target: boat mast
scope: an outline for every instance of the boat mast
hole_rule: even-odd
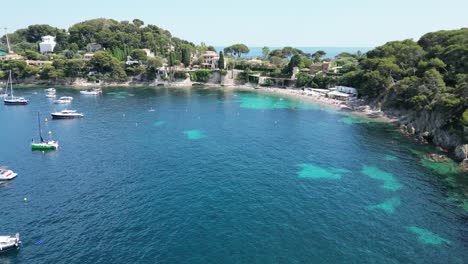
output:
[[[38,119],[39,131],[41,143],[45,142],[44,141],[42,137],[41,123],[40,120],[40,114],[38,111]]]
[[[10,85],[10,87],[11,95],[10,95],[13,99],[13,92],[12,81],[12,77],[11,70],[9,70],[9,76],[7,84],[7,90],[8,88],[8,81]]]

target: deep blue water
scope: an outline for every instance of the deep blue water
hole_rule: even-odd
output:
[[[353,54],[357,53],[359,51],[364,53],[372,49],[372,47],[294,47],[301,50],[306,53],[313,53],[319,50],[322,50],[326,52],[326,55],[323,57],[333,58],[339,54],[339,53],[346,52]],[[262,51],[262,47],[249,47],[250,51],[248,54],[243,54],[242,57],[247,58],[257,58],[263,56]],[[224,46],[216,46],[215,48],[218,52],[224,50]],[[270,50],[280,49],[284,47],[269,47]]]
[[[136,89],[109,89],[100,97],[81,96],[77,91],[58,89],[58,96],[70,95],[76,97],[71,107],[85,113],[82,120],[50,120],[43,125],[61,145],[57,152],[31,152],[29,143],[37,134],[36,114],[41,111],[43,120],[51,111],[63,108],[53,104],[44,95],[42,89],[17,89],[16,93],[31,98],[29,106],[0,106],[0,162],[19,173],[16,179],[0,186],[1,207],[0,234],[21,233],[24,246],[19,252],[0,256],[0,263],[465,263],[468,258],[467,211],[463,207],[466,177],[444,170],[436,172],[438,167],[424,162],[419,154],[426,150],[401,137],[392,126],[344,115],[312,104],[251,92],[180,88],[140,88]]]

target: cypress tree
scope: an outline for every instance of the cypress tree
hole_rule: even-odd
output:
[[[225,62],[224,57],[224,55],[222,51],[219,52],[219,57],[218,68],[220,69],[224,69]]]

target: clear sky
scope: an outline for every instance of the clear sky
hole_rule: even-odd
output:
[[[11,1],[1,0],[3,13],[0,17],[0,27],[7,27],[12,31],[33,24],[48,24],[62,28],[67,28],[75,23],[89,19],[102,17],[123,20],[141,19],[147,24],[153,24],[169,30],[175,36],[198,44],[202,41],[210,45],[228,45],[241,42],[251,46],[294,46],[298,47],[313,46],[344,46],[367,47],[381,45],[388,41],[412,38],[416,40],[422,35],[427,32],[445,29],[456,29],[468,26],[468,0],[321,0],[235,0],[231,1],[215,0],[134,0],[129,1],[119,0],[80,0],[76,1],[60,0],[42,0],[38,1],[20,0]]]

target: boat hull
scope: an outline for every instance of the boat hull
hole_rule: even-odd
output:
[[[59,147],[54,145],[38,144],[32,144],[31,146],[32,150],[44,150],[42,151],[49,150],[55,150]]]
[[[8,181],[14,179],[17,175],[17,173],[13,173],[11,174],[6,177],[4,177],[0,176],[0,182],[3,181]]]
[[[76,119],[84,117],[81,115],[72,115],[74,116],[68,115],[57,115],[51,114],[52,118],[55,119]]]
[[[4,100],[4,104],[7,105],[26,105],[30,102],[26,101],[14,101]]]
[[[9,245],[4,247],[0,247],[0,253],[4,253],[9,252],[15,250],[19,250],[20,248],[20,244],[17,245],[15,244],[11,245]]]

